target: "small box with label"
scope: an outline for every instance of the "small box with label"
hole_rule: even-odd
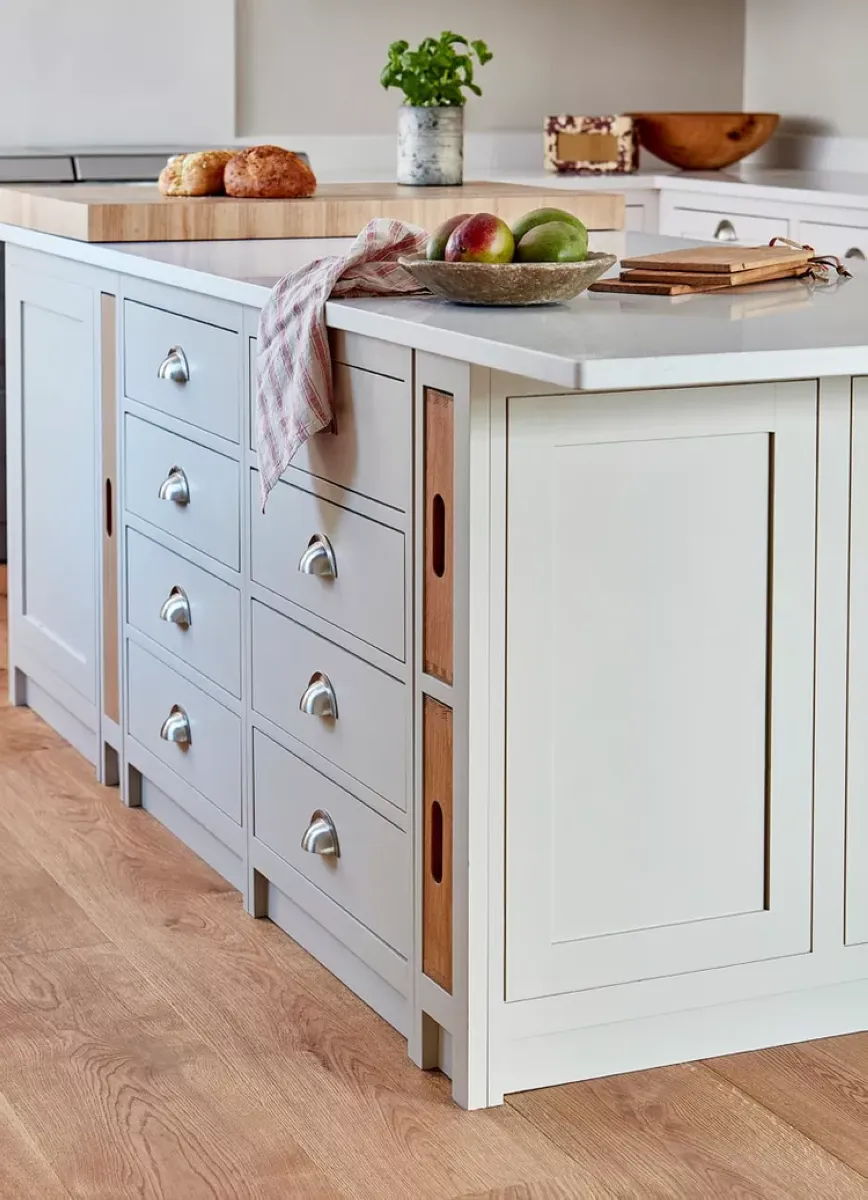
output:
[[[545,169],[560,173],[593,174],[629,173],[638,169],[638,134],[633,118],[624,115],[590,116],[560,115],[547,117],[545,125]]]

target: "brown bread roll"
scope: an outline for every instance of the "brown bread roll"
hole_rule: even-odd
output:
[[[225,177],[225,188],[228,195],[236,197],[255,198],[295,198],[312,196],[316,188],[316,177],[306,163],[294,153],[275,146],[264,145],[251,148],[236,154],[226,166]]]
[[[227,164],[236,152],[230,150],[208,150],[187,154],[182,154],[171,157],[159,177],[158,186],[161,193],[167,196],[197,196],[222,194],[224,190],[224,172]]]

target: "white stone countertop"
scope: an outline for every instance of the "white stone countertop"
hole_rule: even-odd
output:
[[[789,281],[732,294],[661,297],[587,294],[566,305],[539,309],[479,309],[455,306],[433,299],[333,301],[327,307],[328,323],[334,327],[569,388],[592,390],[627,389],[858,374],[868,374],[868,263],[855,263],[853,279],[828,288]],[[259,308],[267,297],[270,286],[280,274],[326,252],[339,250],[341,243],[321,241],[102,245],[83,243],[0,225],[0,239],[105,268]],[[686,243],[644,234],[627,234],[626,247],[630,254],[650,253]]]

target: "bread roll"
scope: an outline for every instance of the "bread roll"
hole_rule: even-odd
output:
[[[295,198],[312,196],[316,188],[316,177],[304,161],[296,154],[275,146],[264,145],[251,148],[236,154],[227,165],[225,173],[225,188],[228,195],[236,197],[255,198]]]
[[[227,164],[236,152],[230,150],[208,150],[187,154],[181,154],[171,157],[160,175],[158,184],[160,192],[167,196],[198,196],[220,194],[224,192],[224,172]]]

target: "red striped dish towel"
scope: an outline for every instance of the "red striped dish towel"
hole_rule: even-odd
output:
[[[398,257],[422,252],[428,236],[424,230],[395,220],[379,219],[369,222],[343,257],[323,257],[284,277],[275,286],[260,316],[257,368],[257,447],[261,481],[261,500],[264,509],[269,493],[303,443],[332,422],[332,374],[324,308],[329,297],[345,298],[390,295],[405,295],[424,291],[397,261]]]

